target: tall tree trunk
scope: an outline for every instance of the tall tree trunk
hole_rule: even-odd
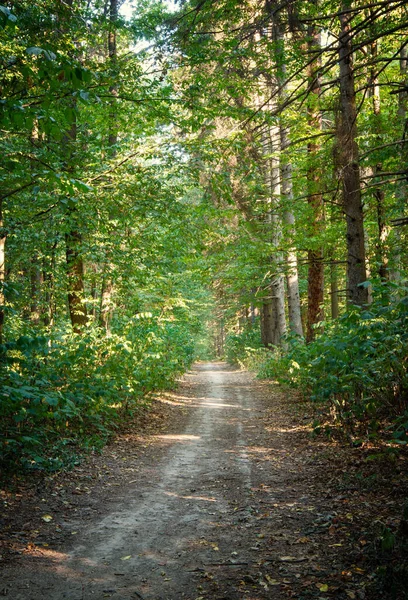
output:
[[[339,17],[341,29],[338,46],[340,77],[340,117],[338,125],[337,138],[342,193],[343,209],[346,217],[347,235],[347,293],[349,302],[358,305],[366,304],[368,300],[368,288],[362,285],[366,280],[364,237],[364,225],[359,167],[359,159],[358,146],[356,141],[357,131],[356,119],[357,115],[352,53],[351,21],[353,13],[347,12],[351,7],[351,1],[347,0],[342,3]]]
[[[42,272],[40,268],[39,259],[37,254],[34,254],[31,261],[30,273],[31,293],[30,316],[32,323],[36,325],[40,324],[41,312],[41,300],[40,296],[43,285],[43,281]]]
[[[276,250],[271,258],[272,275],[268,289],[268,295],[263,307],[264,317],[264,323],[265,345],[282,346],[282,338],[286,332],[285,300],[284,277],[282,273],[283,267],[283,258],[278,250],[282,236],[282,227],[280,217],[278,213],[278,202],[281,194],[280,173],[280,134],[279,127],[274,125],[265,127],[263,146],[265,153],[266,162],[265,169],[269,209],[267,216],[267,223],[270,228],[272,243]]]
[[[386,224],[385,219],[385,208],[384,206],[385,196],[383,188],[379,187],[374,189],[373,193],[375,201],[375,205],[378,229],[378,235],[376,244],[375,255],[379,275],[382,280],[388,279],[388,261],[385,249],[386,241],[389,233],[389,229]],[[378,42],[376,41],[371,44],[371,58],[374,64],[371,70],[369,93],[372,99],[372,105],[374,117],[374,129],[376,137],[376,143],[381,144],[382,133],[381,120],[381,105],[380,88],[378,78],[376,71],[377,67],[376,63],[378,56]],[[382,164],[378,163],[373,167],[373,174],[375,178],[382,170]]]
[[[5,267],[6,269],[5,261],[6,253],[5,255],[6,245],[6,232],[4,228],[3,217],[3,202],[0,198],[0,343],[3,343],[3,331],[4,327],[5,307],[5,295],[4,291],[5,283]]]
[[[65,234],[66,256],[67,289],[68,309],[72,327],[74,332],[80,333],[83,327],[87,322],[87,314],[84,291],[84,264],[82,254],[82,235],[80,231],[76,209],[70,209],[67,216],[70,229]],[[71,112],[71,122],[69,127],[63,137],[63,145],[66,161],[66,170],[73,174],[75,170],[75,147],[77,140],[77,126],[75,110],[77,105],[73,96],[69,101]],[[68,30],[70,12],[68,11],[61,16],[61,27],[64,31]],[[76,0],[65,0],[64,10],[73,8]]]
[[[401,137],[404,143],[401,144],[400,148],[401,164],[408,164],[408,149],[407,145],[408,131],[408,120],[407,116],[408,100],[408,46],[406,45],[401,49],[400,56],[400,64],[401,86],[403,86],[398,96],[398,114],[402,127],[402,133]],[[394,231],[394,238],[392,264],[390,271],[390,279],[398,284],[401,280],[401,232],[400,227],[396,227]],[[397,196],[399,199],[402,210],[402,215],[406,205],[407,191],[407,181],[404,180],[399,183],[397,190]]]
[[[73,228],[65,235],[66,247],[66,256],[68,287],[68,301],[69,313],[73,330],[75,333],[80,333],[87,322],[87,313],[84,301],[84,265],[82,257],[82,237],[77,228]]]
[[[99,321],[100,326],[109,334],[110,332],[110,324],[112,319],[113,313],[112,301],[113,285],[111,276],[105,273],[102,280],[101,299]],[[110,0],[109,17],[108,46],[108,55],[112,76],[115,77],[115,71],[117,60],[117,49],[116,30],[118,15],[118,0]],[[115,112],[117,91],[116,85],[111,85],[110,90],[112,97],[109,115],[109,128],[108,141],[110,152],[109,151],[110,158],[115,158],[116,154],[116,146],[118,139],[117,117]],[[110,268],[106,263],[106,271]],[[106,261],[108,264],[108,256],[106,256]]]
[[[70,229],[65,233],[66,255],[66,266],[68,290],[67,293],[69,315],[74,332],[79,333],[84,325],[87,323],[87,311],[85,302],[84,285],[84,264],[82,254],[82,235],[79,228],[78,217],[76,209],[71,209],[68,214]],[[73,172],[73,145],[76,141],[76,122],[74,116],[74,120],[69,131],[65,134],[64,139],[68,153],[68,169]]]
[[[333,320],[338,318],[339,314],[339,303],[338,290],[338,286],[337,265],[333,259],[330,264],[330,285],[331,295],[330,293],[331,301],[331,317]]]
[[[55,281],[54,276],[56,268],[56,252],[58,241],[56,241],[51,245],[49,247],[47,253],[51,257],[48,265],[44,259],[43,267],[43,279],[45,286],[45,297],[46,307],[43,314],[43,321],[45,326],[52,326],[54,325],[56,309],[55,302]]]
[[[287,227],[288,236],[292,239],[295,231],[295,217],[292,209],[293,201],[292,165],[285,157],[290,145],[290,132],[289,127],[284,124],[281,118],[280,123],[280,139],[282,160],[280,161],[281,177],[281,197],[284,205],[283,220]],[[286,279],[289,323],[289,328],[291,332],[299,336],[303,337],[303,328],[302,324],[299,287],[298,264],[296,249],[292,247],[285,253],[286,265]],[[280,26],[277,35],[279,41],[278,50],[280,53],[280,67],[281,75],[277,78],[279,79],[280,97],[281,102],[285,100],[287,96],[286,84],[285,39]]]
[[[318,156],[320,149],[320,144],[313,142],[308,142],[308,155],[309,165],[307,173],[308,187],[308,203],[312,216],[312,237],[318,240],[308,251],[308,299],[306,340],[309,342],[313,340],[316,334],[318,324],[324,320],[324,275],[323,248],[319,240],[324,228],[324,208],[323,197],[321,193],[321,180],[322,170]],[[308,100],[308,124],[311,132],[321,133],[322,128],[322,117],[320,107],[320,99],[321,89],[319,77],[320,59],[316,59],[308,66],[308,78],[310,89]],[[319,32],[314,28],[309,31],[307,47],[310,54],[319,53],[321,44]]]

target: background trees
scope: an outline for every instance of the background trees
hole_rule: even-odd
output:
[[[387,263],[399,263],[397,270],[403,269],[396,239],[405,232],[392,226],[398,213],[405,210],[398,200],[404,183],[401,148],[405,147],[401,106],[404,84],[397,62],[406,45],[407,17],[405,8],[399,3],[311,3],[291,2],[281,6],[265,2],[228,2],[218,2],[216,11],[206,2],[188,3],[175,19],[176,31],[172,38],[180,52],[181,66],[174,76],[183,82],[179,88],[195,118],[201,112],[204,125],[196,138],[205,141],[200,150],[207,173],[206,183],[217,203],[228,202],[249,226],[259,245],[257,281],[246,284],[243,271],[241,289],[252,290],[252,301],[259,307],[261,328],[265,345],[281,346],[288,323],[281,323],[277,337],[265,335],[266,321],[292,320],[293,301],[290,283],[288,287],[286,316],[279,307],[280,292],[273,286],[285,275],[296,274],[299,267],[303,325],[309,341],[315,336],[316,328],[331,312],[334,319],[349,304],[365,305],[373,299],[367,279],[387,280]],[[300,334],[301,327],[291,327]]]

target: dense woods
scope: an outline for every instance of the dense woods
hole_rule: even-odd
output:
[[[161,2],[140,2],[132,12],[118,0],[93,1],[17,0],[0,6],[1,73],[0,334],[1,338],[0,459],[6,469],[59,469],[74,460],[79,447],[99,447],[119,421],[145,403],[152,392],[169,387],[198,358],[226,357],[267,377],[294,386],[332,412],[333,422],[355,440],[383,435],[405,445],[408,426],[407,166],[408,88],[407,55],[408,12],[404,1],[285,2],[224,0],[183,2],[172,8]]]

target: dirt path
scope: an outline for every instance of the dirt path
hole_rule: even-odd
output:
[[[325,468],[323,448],[305,442],[304,427],[285,412],[279,402],[271,406],[270,394],[264,384],[254,382],[250,376],[219,363],[201,365],[192,372],[172,399],[180,411],[170,431],[133,440],[128,437],[94,464],[97,482],[89,475],[70,489],[75,497],[69,496],[62,483],[53,493],[64,510],[58,511],[49,499],[43,498],[33,509],[38,520],[53,510],[48,535],[42,531],[49,525],[43,522],[40,536],[3,569],[0,593],[13,600],[84,600],[110,598],[114,600],[140,599],[149,600],[259,600],[265,598],[366,598],[364,588],[359,582],[364,571],[356,562],[345,569],[343,547],[349,541],[353,516],[350,500],[339,492],[322,495],[322,488],[317,483],[316,472]],[[265,419],[273,424],[265,428]]]

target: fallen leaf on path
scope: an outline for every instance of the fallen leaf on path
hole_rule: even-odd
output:
[[[131,555],[126,555],[128,556],[120,557],[122,558],[119,560],[125,561],[123,560],[128,560],[133,556]]]
[[[47,522],[47,523],[52,521],[53,519],[54,518],[50,515],[46,514],[41,517],[43,521]]]
[[[321,592],[326,592],[330,589],[329,588],[328,584],[325,584],[317,583],[316,586],[319,590]]]
[[[270,585],[273,586],[280,585],[280,582],[278,580],[274,579],[272,579],[269,575],[265,575],[265,578]]]

